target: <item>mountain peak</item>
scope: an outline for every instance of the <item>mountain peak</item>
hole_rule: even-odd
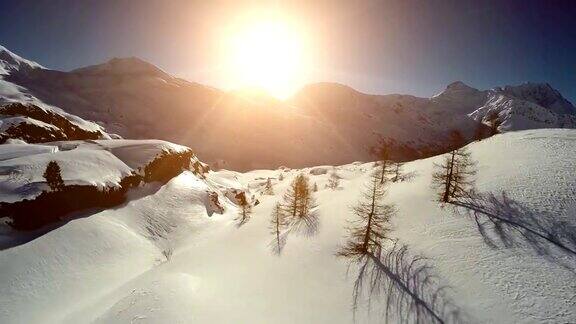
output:
[[[516,86],[506,86],[502,88],[496,88],[495,90],[516,98],[532,102],[547,108],[556,113],[563,114],[576,114],[576,107],[571,102],[564,98],[560,92],[554,88],[548,83],[542,83],[526,82]]]
[[[434,99],[448,98],[459,97],[465,97],[473,95],[475,96],[482,93],[481,91],[475,88],[469,86],[461,81],[456,81],[451,83],[440,93],[432,97]]]
[[[164,71],[152,64],[136,57],[128,57],[124,58],[113,58],[106,62],[106,63],[94,65],[78,69],[72,71],[72,73],[85,74],[119,75],[153,75],[164,76],[168,75]]]
[[[447,89],[461,90],[464,89],[472,89],[477,90],[469,86],[462,81],[456,81],[451,83],[447,86]]]
[[[43,68],[40,64],[23,58],[7,49],[5,46],[0,45],[0,75],[9,74],[14,71],[27,71],[33,69],[39,68]]]

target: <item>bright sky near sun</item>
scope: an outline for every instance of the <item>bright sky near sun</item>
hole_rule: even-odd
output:
[[[576,102],[576,68],[576,1],[513,0],[459,1],[383,0],[348,1],[344,0],[224,0],[220,1],[160,0],[39,1],[27,0],[3,0],[0,15],[0,44],[20,55],[50,68],[66,71],[89,65],[102,63],[114,57],[139,57],[176,76],[225,90],[260,87],[278,97],[286,97],[308,83],[325,81],[342,83],[364,92],[379,94],[402,93],[429,97],[444,89],[447,84],[459,80],[481,89],[528,81],[549,83]]]
[[[223,49],[224,69],[227,73],[228,83],[235,88],[256,88],[261,89],[278,98],[285,98],[289,96],[301,85],[303,76],[306,69],[306,49],[304,35],[287,19],[278,15],[272,15],[266,12],[251,14],[231,23],[227,29]]]

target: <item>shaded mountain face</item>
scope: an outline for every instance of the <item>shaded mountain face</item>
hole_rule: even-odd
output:
[[[62,108],[67,112],[85,119],[96,121],[108,131],[129,138],[155,138],[167,140],[192,147],[201,159],[219,168],[242,170],[261,168],[275,168],[279,166],[299,167],[323,164],[342,164],[360,160],[374,160],[374,150],[384,142],[392,146],[394,158],[406,160],[442,153],[450,146],[450,134],[458,130],[466,143],[484,133],[494,118],[498,118],[501,131],[530,128],[555,127],[574,127],[573,115],[574,107],[555,90],[537,91],[542,85],[525,85],[481,91],[470,87],[461,82],[452,83],[440,94],[431,98],[422,98],[406,95],[371,95],[362,93],[343,85],[324,83],[308,85],[287,102],[279,101],[257,92],[227,92],[174,77],[151,64],[136,58],[125,58],[68,72],[62,72],[36,67],[28,69],[12,69],[5,74],[4,79],[45,103]]]
[[[37,143],[61,140],[82,140],[110,138],[108,134],[97,124],[68,113],[57,107],[49,105],[37,98],[27,89],[7,80],[15,75],[22,78],[39,73],[36,71],[46,71],[41,65],[23,58],[0,46],[0,143],[4,143],[10,140],[21,140],[31,143]]]

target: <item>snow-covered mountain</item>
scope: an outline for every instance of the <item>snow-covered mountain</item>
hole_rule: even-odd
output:
[[[493,124],[501,131],[537,128],[576,128],[575,107],[548,85],[530,84],[479,91],[460,82],[452,83],[441,93],[431,98],[422,98],[406,95],[368,95],[342,85],[327,83],[313,84],[305,87],[290,100],[283,102],[260,94],[223,91],[174,77],[151,64],[137,58],[112,59],[108,62],[67,72],[46,69],[19,58],[10,66],[22,66],[31,68],[6,68],[5,81],[43,102],[85,119],[95,121],[109,132],[128,138],[159,138],[193,147],[200,158],[217,168],[244,170],[283,166],[298,167],[325,164],[341,164],[359,160],[374,160],[374,150],[384,143],[391,144],[395,158],[408,160],[444,152],[450,145],[450,135],[455,131],[461,133],[465,142],[488,135]],[[2,55],[14,59],[14,54]]]
[[[245,173],[228,171],[210,172],[202,177],[186,171],[162,186],[142,187],[130,192],[128,202],[116,208],[83,215],[34,240],[0,251],[0,323],[124,323],[134,321],[149,323],[381,323],[385,296],[371,298],[371,314],[367,310],[367,300],[362,299],[355,318],[351,309],[354,284],[359,268],[334,255],[346,239],[348,222],[353,216],[348,206],[354,205],[375,167],[373,163],[355,163],[339,166],[327,166],[290,170],[257,170]],[[574,256],[560,249],[538,250],[521,233],[486,224],[483,231],[479,231],[475,220],[438,205],[430,182],[434,163],[440,162],[443,156],[405,163],[404,172],[413,176],[402,182],[390,183],[385,201],[396,206],[397,213],[392,219],[393,229],[389,234],[409,246],[411,251],[425,256],[457,308],[472,323],[572,323],[576,321],[574,270],[576,266]],[[467,146],[478,163],[477,190],[495,195],[493,210],[504,217],[513,217],[522,223],[535,219],[547,229],[556,230],[575,227],[574,172],[575,130],[531,130],[500,134]],[[308,237],[289,234],[282,256],[275,255],[269,250],[271,213],[275,203],[280,200],[292,179],[299,173],[305,173],[319,188],[315,194],[321,226],[317,235]],[[230,188],[238,188],[256,196],[260,203],[254,206],[250,220],[240,228],[236,225],[238,208],[225,194]],[[215,192],[219,198],[223,214],[213,213],[208,192]],[[334,190],[325,187],[334,171],[339,175],[339,187]],[[268,177],[272,182],[274,195],[261,194]],[[10,244],[21,237],[4,232],[4,244]]]
[[[0,46],[0,144],[10,139],[20,139],[30,143],[72,139],[87,139],[110,138],[108,134],[97,124],[68,113],[57,107],[47,104],[33,95],[29,90],[7,80],[12,76],[17,75],[23,77],[46,69],[35,62],[24,59]]]

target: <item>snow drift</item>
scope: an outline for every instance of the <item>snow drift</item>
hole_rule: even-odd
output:
[[[164,183],[184,170],[193,168],[198,162],[190,148],[158,140],[98,140],[96,141],[71,141],[46,143],[42,145],[26,144],[8,144],[0,145],[0,154],[3,158],[0,162],[0,211],[3,216],[10,218],[14,227],[22,229],[33,229],[55,221],[69,213],[89,208],[100,207],[111,207],[122,203],[127,190],[138,185],[142,182],[150,182],[159,181]],[[43,175],[49,162],[54,162],[59,166],[64,186],[61,190],[51,190]]]

